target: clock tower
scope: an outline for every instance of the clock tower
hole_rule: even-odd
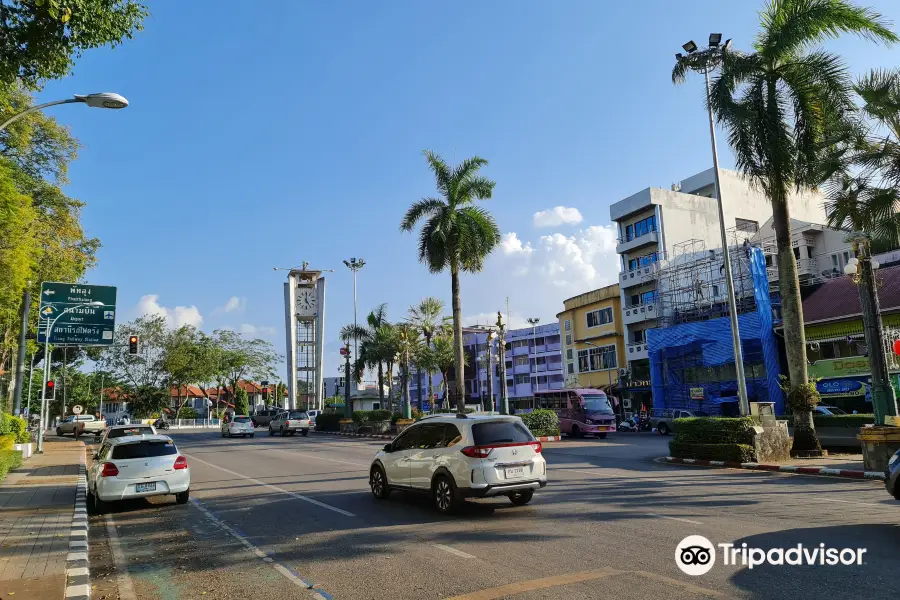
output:
[[[325,279],[322,275],[322,271],[308,269],[308,263],[304,263],[302,268],[291,270],[284,286],[285,307],[287,379],[289,396],[287,409],[324,409],[322,360],[323,352],[324,329]]]

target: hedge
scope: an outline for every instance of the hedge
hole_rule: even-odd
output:
[[[0,479],[4,479],[8,471],[19,467],[22,463],[22,452],[11,450],[0,450]]]
[[[374,422],[387,421],[391,420],[391,412],[387,410],[383,410],[364,411],[354,411],[352,417],[353,421],[357,424],[360,424],[364,422]]]
[[[14,444],[17,443],[14,435],[10,434],[0,435],[0,451],[8,451],[12,450]]]
[[[31,441],[29,432],[27,430],[27,423],[25,419],[11,415],[3,412],[0,416],[0,435],[12,434],[15,438],[15,443],[28,443]]]
[[[674,441],[697,444],[751,444],[753,437],[753,420],[749,417],[733,418],[711,417],[689,417],[674,420],[674,430],[675,436]]]
[[[874,414],[847,414],[843,415],[825,416],[827,415],[815,416],[813,417],[815,427],[837,427],[860,428],[866,425],[874,424]]]
[[[685,442],[674,439],[669,442],[670,453],[672,457],[733,462],[751,462],[754,457],[754,449],[751,445],[736,443],[697,443]]]
[[[343,413],[333,412],[327,412],[318,415],[315,422],[315,431],[340,431],[340,426],[339,422],[344,419]]]
[[[557,415],[553,410],[538,409],[531,412],[520,415],[522,420],[535,437],[550,436],[556,436],[560,435],[559,420]]]

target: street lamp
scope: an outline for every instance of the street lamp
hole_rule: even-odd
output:
[[[538,383],[537,357],[536,336],[536,327],[540,320],[539,318],[528,318],[527,321],[532,327],[532,345],[534,346],[535,360],[535,379],[532,385],[532,398],[533,396],[532,408],[536,407],[536,399],[534,395],[539,388]]]
[[[710,100],[711,93],[709,73],[720,65],[730,47],[731,40],[727,40],[723,46],[719,45],[722,37],[722,33],[712,33],[709,37],[709,47],[699,51],[697,44],[691,40],[682,46],[689,56],[677,54],[676,58],[679,63],[684,63],[688,68],[704,74],[705,78],[710,135],[714,170],[715,192],[717,204],[725,271],[725,275],[728,299],[736,373],[741,414],[745,416],[749,414],[749,407],[734,288],[729,250],[724,217],[713,109]]]
[[[54,101],[30,107],[23,111],[9,118],[0,125],[0,131],[3,131],[7,126],[28,114],[41,110],[48,107],[62,104],[77,103],[83,103],[90,107],[113,109],[122,109],[129,105],[128,101],[121,95],[114,93],[96,93],[85,95],[75,95],[71,98]]]
[[[358,343],[358,337],[356,331],[358,326],[357,323],[357,272],[366,265],[365,261],[361,258],[352,257],[349,261],[344,259],[343,263],[353,272],[353,293],[354,315],[354,355],[358,361],[359,356]]]
[[[49,346],[52,329],[60,318],[64,315],[76,309],[86,307],[104,307],[103,303],[99,301],[94,301],[75,305],[64,310],[51,321],[50,316],[53,310],[48,304],[47,327],[45,332],[44,367],[44,372],[41,402],[41,412],[40,429],[37,442],[37,453],[43,453],[43,438],[46,427],[45,422],[45,413],[48,409],[47,404],[46,392],[50,369],[50,355]]]

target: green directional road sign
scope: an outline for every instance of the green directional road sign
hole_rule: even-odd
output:
[[[117,287],[55,282],[43,282],[41,290],[40,323],[38,337],[40,344],[45,342],[48,323],[59,317],[51,332],[50,343],[57,344],[88,345],[112,345],[115,324],[116,298]],[[93,302],[101,302],[104,306],[86,306]]]

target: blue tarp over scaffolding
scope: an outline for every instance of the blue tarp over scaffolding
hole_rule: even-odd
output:
[[[722,317],[648,330],[647,335],[654,409],[688,408],[704,410],[712,414],[717,413],[720,402],[736,400],[737,390],[730,319]],[[780,371],[764,255],[759,248],[750,248],[749,260],[756,310],[738,316],[749,401],[774,401],[776,414],[784,414],[784,400],[779,384]],[[703,388],[703,400],[691,399],[691,388]]]

